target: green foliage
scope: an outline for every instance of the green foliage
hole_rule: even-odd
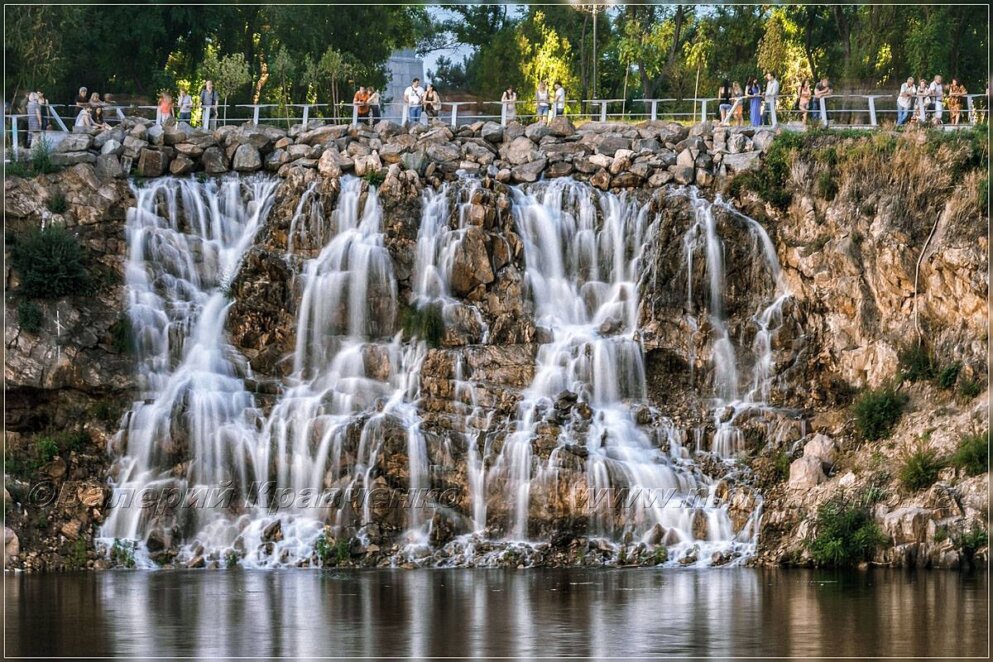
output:
[[[780,482],[789,478],[789,472],[791,461],[791,455],[785,450],[779,452],[774,459],[774,464],[776,476]]]
[[[947,390],[952,388],[955,384],[962,366],[961,362],[953,362],[942,369],[938,374],[936,380],[937,385],[942,389]]]
[[[126,315],[122,315],[110,328],[112,346],[117,353],[122,354],[128,354],[132,352],[134,347],[134,338],[132,326],[130,318]]]
[[[72,552],[68,560],[69,569],[77,570],[85,568],[87,561],[87,546],[84,537],[78,537],[75,541],[72,548]]]
[[[937,479],[943,463],[935,451],[922,442],[917,445],[914,449],[903,457],[898,475],[901,483],[907,490],[916,491],[930,487]]]
[[[902,377],[910,382],[926,381],[934,378],[937,374],[938,368],[937,363],[930,350],[923,343],[918,342],[907,345],[899,351],[898,358]]]
[[[836,498],[826,502],[819,507],[815,522],[816,536],[807,542],[807,546],[815,562],[819,565],[834,567],[849,567],[868,559],[876,548],[885,541],[883,534],[872,519],[868,507]]]
[[[370,169],[363,175],[363,179],[371,186],[377,187],[382,185],[386,177],[386,173],[385,169],[375,170]]]
[[[987,173],[979,182],[977,193],[977,204],[984,214],[989,215],[989,177]]]
[[[350,551],[350,546],[347,540],[342,539],[337,542],[335,549],[335,559],[338,565],[341,565],[349,561],[351,556]]]
[[[116,567],[135,568],[135,559],[134,555],[135,545],[134,541],[130,540],[124,540],[115,538],[110,551],[110,563]]]
[[[27,178],[57,172],[61,169],[53,163],[51,157],[53,150],[49,142],[42,138],[33,146],[26,159],[4,163],[4,174],[9,177],[17,176]]]
[[[329,566],[333,556],[333,547],[324,533],[322,533],[315,542],[314,548],[320,565],[323,566]]]
[[[963,379],[959,381],[959,393],[964,397],[968,399],[973,399],[984,391],[984,384],[981,380],[971,379]]]
[[[224,559],[225,561],[225,569],[232,569],[238,567],[239,563],[239,556],[234,550],[229,550],[225,555]]]
[[[825,170],[820,172],[816,181],[817,187],[817,194],[822,198],[829,201],[834,199],[838,190],[838,186],[836,181],[830,170]]]
[[[45,229],[34,229],[17,238],[12,248],[12,265],[21,276],[20,291],[31,298],[54,298],[81,293],[87,288],[88,280],[83,249],[76,237],[61,227],[50,226]]]
[[[732,181],[732,194],[739,195],[742,189],[751,190],[764,200],[784,211],[792,201],[792,191],[789,184],[790,167],[796,152],[804,148],[808,139],[801,134],[793,132],[783,132],[775,137],[766,155],[761,168],[741,174]]]
[[[36,441],[36,445],[37,455],[42,464],[46,464],[54,459],[58,455],[60,450],[57,442],[52,436],[41,436]]]
[[[987,532],[977,526],[973,526],[971,530],[961,533],[954,538],[954,542],[962,549],[967,558],[971,559],[978,550],[988,545],[989,541]]]
[[[94,406],[92,414],[97,420],[109,425],[114,423],[120,418],[121,410],[121,405],[114,401],[106,400],[102,400]]]
[[[34,334],[40,331],[43,321],[43,314],[40,308],[34,301],[24,300],[18,304],[17,313],[18,311],[18,322],[22,330]]]
[[[660,565],[665,563],[668,559],[668,552],[667,548],[663,545],[656,546],[653,556],[653,561],[655,565]]]
[[[401,320],[401,326],[404,332],[404,337],[409,340],[416,338],[425,341],[430,348],[439,348],[445,333],[445,324],[442,303],[432,303],[420,307],[413,305],[403,307],[400,312]]]
[[[864,439],[872,441],[887,437],[899,420],[908,401],[906,394],[898,393],[892,385],[887,385],[878,389],[866,391],[857,399],[853,407],[853,412],[857,429]]]
[[[47,204],[49,211],[56,214],[61,214],[68,210],[68,205],[67,200],[63,192],[57,191],[52,195]]]
[[[969,475],[979,475],[989,471],[989,430],[964,436],[959,442],[957,449],[951,458],[951,464],[963,470]]]

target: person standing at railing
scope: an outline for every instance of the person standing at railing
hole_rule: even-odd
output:
[[[897,126],[904,125],[910,116],[916,94],[916,89],[915,82],[913,77],[908,77],[905,83],[901,84],[897,100]]]
[[[936,75],[928,87],[928,94],[934,107],[933,116],[935,124],[942,124],[943,116],[944,94],[944,87],[941,75]]]
[[[776,106],[780,90],[780,86],[778,81],[772,72],[767,72],[766,77],[766,85],[764,97],[765,101],[765,105],[764,114],[769,125],[774,125],[779,119],[773,120],[776,110]]]
[[[172,96],[167,92],[163,92],[160,96],[158,106],[158,119],[160,124],[165,124],[173,115],[173,103]]]
[[[420,89],[420,78],[414,78],[410,86],[407,87],[403,95],[403,101],[408,110],[408,122],[413,123],[418,123],[420,119],[423,97],[423,93]]]
[[[930,101],[928,93],[928,84],[922,75],[919,80],[917,91],[915,113],[917,122],[921,124],[926,124],[926,114]]]
[[[31,147],[37,142],[43,129],[41,110],[41,106],[38,101],[38,93],[32,91],[28,96],[28,100],[26,108],[28,133],[28,146]]]
[[[751,126],[756,127],[761,126],[762,121],[761,116],[761,90],[756,77],[751,77],[748,82],[745,90],[750,106],[750,122]]]
[[[504,117],[508,122],[514,119],[516,115],[516,110],[517,94],[512,86],[508,86],[502,95],[501,100],[503,109]]]
[[[800,113],[803,124],[806,125],[808,120],[808,114],[812,95],[812,91],[809,79],[803,79],[798,90],[797,101],[797,109]]]
[[[732,96],[732,88],[728,79],[724,79],[718,91],[719,103],[719,110],[720,120],[723,124],[725,122],[733,106],[731,98]]]
[[[536,106],[537,120],[547,122],[550,108],[550,98],[547,85],[545,81],[540,81],[536,91]]]
[[[958,79],[953,77],[948,88],[948,102],[947,102],[952,124],[957,126],[960,122],[960,118],[962,107],[962,100],[968,93],[964,85],[961,84]]]
[[[819,82],[815,86],[813,94],[816,105],[816,111],[823,114],[824,119],[823,122],[826,127],[828,123],[825,104],[827,98],[833,94],[833,90],[830,85],[829,79],[826,76],[821,78]]]
[[[80,109],[87,108],[89,107],[89,102],[88,89],[85,87],[81,87],[78,92],[75,103],[75,106]]]
[[[555,112],[556,116],[563,115],[565,114],[566,93],[560,81],[556,81],[554,84],[554,96]]]
[[[213,130],[216,126],[217,111],[219,103],[219,93],[215,90],[211,80],[207,80],[199,94],[199,98],[202,112],[201,119],[201,126],[208,130]]]
[[[193,103],[192,97],[189,95],[187,86],[179,86],[178,110],[179,108],[178,117],[179,121],[189,123],[191,123]]]
[[[360,122],[367,120],[370,111],[368,103],[369,97],[369,93],[365,86],[360,86],[353,96],[353,103],[355,107],[358,120]]]
[[[732,95],[734,120],[737,126],[741,126],[743,123],[744,103],[745,105],[744,93],[740,84],[736,80],[732,85]]]
[[[381,99],[379,91],[374,88],[370,87],[367,102],[370,114],[370,125],[378,122],[381,116]]]
[[[433,84],[428,84],[424,93],[423,102],[425,113],[429,119],[437,119],[441,106],[441,99]]]

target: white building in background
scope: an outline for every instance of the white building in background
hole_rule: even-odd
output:
[[[386,64],[387,74],[389,81],[382,95],[384,103],[384,114],[389,117],[398,118],[402,115],[402,99],[404,91],[414,78],[424,79],[424,64],[422,59],[418,58],[413,48],[395,51]]]

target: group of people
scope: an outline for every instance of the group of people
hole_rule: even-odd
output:
[[[194,102],[187,85],[180,85],[178,97],[174,99],[168,91],[162,93],[159,98],[157,109],[158,122],[163,123],[174,117],[177,121],[192,124]],[[206,80],[198,95],[201,109],[201,127],[209,129],[216,129],[217,113],[219,106],[219,95],[211,80]]]
[[[422,91],[420,78],[414,78],[410,85],[404,91],[402,100],[407,110],[407,120],[412,123],[420,122],[422,112],[430,119],[438,119],[442,104],[442,98],[433,85],[429,84]],[[553,88],[549,90],[548,84],[542,80],[536,88],[535,109],[537,118],[542,121],[548,121],[555,115],[565,114],[566,97],[565,90],[560,81],[555,81]],[[374,119],[380,118],[380,105],[378,92],[370,88],[360,87],[352,101],[359,109],[359,117],[366,117],[371,113]],[[514,86],[508,86],[501,95],[502,114],[509,121],[517,117],[518,94]]]
[[[929,82],[922,76],[917,84],[912,76],[901,85],[897,100],[897,125],[902,125],[908,122],[923,124],[928,123],[928,112],[934,124],[943,124],[943,110],[947,106],[952,124],[960,124],[963,101],[968,93],[965,87],[957,78],[953,78],[946,89],[941,75],[937,75]]]
[[[774,73],[768,72],[765,76],[766,85],[763,89],[756,76],[748,79],[744,88],[738,83],[724,79],[718,93],[720,121],[724,124],[744,124],[744,110],[747,105],[749,112],[749,121],[752,126],[774,123],[774,113],[778,113],[778,105],[780,94],[780,84]],[[809,113],[818,113],[824,98],[833,94],[829,79],[823,76],[813,87],[810,80],[805,79],[800,82],[793,107],[806,125]]]
[[[382,114],[382,107],[381,96],[379,90],[371,86],[360,86],[353,98],[353,103],[355,106],[360,120],[368,121],[373,124],[380,119]]]
[[[547,122],[557,115],[565,114],[566,98],[565,89],[559,81],[555,81],[551,91],[546,81],[540,81],[536,89],[535,98],[535,116],[538,121]],[[508,86],[501,95],[502,115],[509,121],[515,119],[517,115],[518,94],[514,86]]]
[[[109,106],[113,106],[113,100],[109,94],[105,94],[103,100],[97,92],[89,93],[87,87],[80,87],[74,106],[78,111],[74,123],[74,128],[88,129],[95,128],[109,128],[109,124],[105,119],[105,111]]]

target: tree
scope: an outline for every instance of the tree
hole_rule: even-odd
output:
[[[203,76],[205,80],[212,80],[217,91],[223,95],[225,108],[224,117],[226,123],[227,106],[229,96],[235,93],[240,89],[252,82],[252,77],[245,56],[241,53],[235,53],[219,58],[213,49],[209,49],[202,65]]]
[[[304,65],[304,79],[317,98],[330,98],[333,115],[337,119],[339,110],[339,84],[347,80],[353,69],[352,65],[344,55],[333,47],[329,47],[317,61],[313,61],[308,57]]]
[[[571,58],[571,45],[567,39],[559,36],[555,29],[545,24],[544,12],[538,11],[528,25],[519,27],[516,38],[521,55],[520,70],[526,89],[521,90],[522,95],[532,96],[541,80],[551,84],[558,80],[568,92],[576,90],[576,81],[570,66]]]

